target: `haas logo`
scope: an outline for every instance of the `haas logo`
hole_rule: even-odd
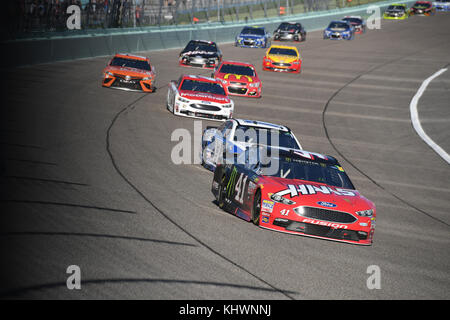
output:
[[[233,74],[229,73],[224,76],[224,79],[228,79],[230,75],[233,75],[236,79],[237,80],[241,80],[239,79],[243,76],[247,78],[249,83],[253,81],[251,77],[247,75],[245,75]]]

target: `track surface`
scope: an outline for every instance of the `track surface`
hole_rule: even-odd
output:
[[[7,107],[2,109],[2,186],[5,190],[1,217],[2,277],[1,296],[25,298],[119,298],[188,299],[450,299],[450,167],[416,135],[409,118],[409,103],[422,81],[450,62],[449,14],[438,14],[433,17],[414,17],[405,21],[382,21],[382,30],[372,30],[350,42],[323,41],[320,32],[310,32],[307,42],[299,44],[304,60],[303,72],[299,75],[259,72],[263,82],[263,98],[258,100],[235,98],[236,117],[271,121],[291,127],[306,150],[336,155],[359,190],[377,205],[377,223],[373,247],[363,247],[283,234],[262,229],[218,209],[210,192],[212,174],[197,165],[173,165],[170,153],[177,142],[171,141],[171,133],[179,127],[194,131],[194,120],[172,116],[165,108],[167,83],[182,73],[211,74],[204,70],[183,68],[176,65],[178,50],[147,53],[157,67],[159,91],[148,95],[100,88],[101,72],[109,57],[57,63],[6,70],[8,81]],[[420,101],[419,111],[425,129],[445,150],[450,151],[448,106],[450,87],[450,75],[448,71],[433,82]],[[253,62],[260,70],[264,50],[235,48],[231,45],[221,45],[225,58]],[[66,289],[66,268],[70,265],[81,266],[82,290]],[[366,268],[375,264],[381,269],[381,290],[368,290]],[[217,124],[203,120],[203,126]]]

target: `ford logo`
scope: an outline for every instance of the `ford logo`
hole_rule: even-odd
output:
[[[322,201],[318,202],[317,203],[317,204],[324,207],[328,207],[333,208],[337,206],[338,205],[329,202],[325,202]]]

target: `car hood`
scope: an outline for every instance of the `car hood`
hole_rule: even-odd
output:
[[[265,37],[264,35],[260,35],[244,34],[239,34],[240,37],[252,39],[261,39]]]
[[[398,9],[389,9],[391,10],[386,10],[387,13],[404,13],[405,11],[406,10]]]
[[[289,29],[287,30],[280,30],[277,32],[282,33],[286,33],[293,34],[299,32],[299,30],[293,29]]]
[[[215,94],[200,92],[185,90],[180,90],[179,92],[180,96],[186,99],[193,100],[203,101],[207,103],[208,102],[220,103],[222,104],[227,103],[231,103],[231,99],[228,96]]]
[[[233,81],[245,83],[250,83],[259,82],[259,80],[257,77],[251,76],[243,75],[228,73],[219,73],[215,76],[218,78],[230,81]]]
[[[289,56],[285,55],[274,55],[268,54],[267,57],[273,61],[275,62],[286,63],[291,63],[298,60],[298,57]]]
[[[338,33],[346,32],[350,31],[349,29],[335,28],[327,28],[326,31]]]
[[[366,210],[374,207],[373,203],[364,197],[356,190],[339,188],[325,184],[297,179],[288,179],[276,177],[272,177],[264,176],[264,184],[270,183],[270,193],[278,194],[297,203],[294,205],[300,205],[327,208],[334,210],[347,210],[351,211]]]
[[[143,70],[134,68],[127,67],[111,66],[107,66],[104,71],[108,71],[115,74],[125,75],[132,76],[139,76],[143,77],[148,76],[152,76],[152,72],[150,71]]]

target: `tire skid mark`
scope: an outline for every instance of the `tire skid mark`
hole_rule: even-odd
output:
[[[111,150],[111,132],[114,126],[119,120],[121,115],[127,112],[136,105],[136,103],[143,99],[147,95],[143,95],[126,106],[115,115],[107,129],[106,136],[106,150],[109,156],[115,170],[124,181],[146,202],[152,207],[164,218],[191,238],[209,251],[223,259],[235,267],[246,273],[259,281],[269,287],[274,291],[279,293],[291,300],[296,300],[291,294],[293,293],[298,294],[298,293],[281,289],[276,287],[244,267],[240,265],[216,250],[190,232],[178,223],[160,208],[155,203],[133,184],[131,180],[121,171],[117,163]]]

